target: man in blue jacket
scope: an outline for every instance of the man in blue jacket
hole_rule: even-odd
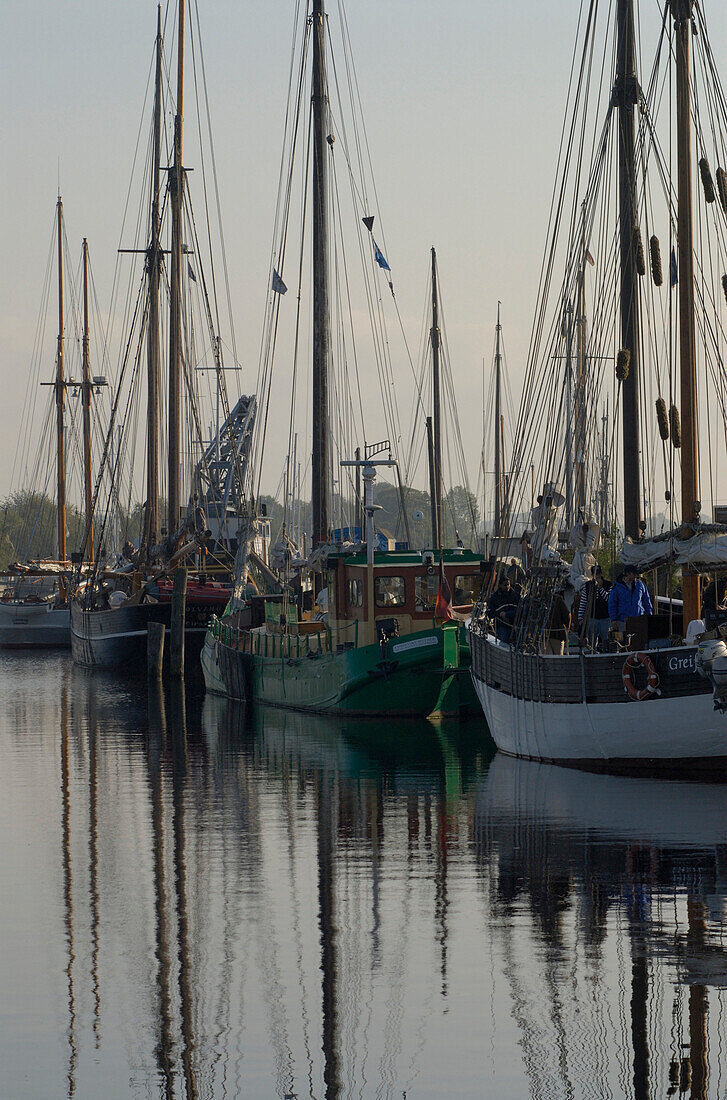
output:
[[[653,614],[653,610],[647,587],[639,578],[639,572],[635,567],[627,566],[622,574],[616,581],[610,591],[608,602],[608,610],[613,630],[621,633],[625,632],[625,620],[630,617]]]

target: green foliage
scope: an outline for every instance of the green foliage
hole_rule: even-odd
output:
[[[456,486],[445,495],[442,508],[443,542],[446,547],[456,546],[458,536],[467,548],[476,546],[473,534],[473,515],[476,531],[480,521],[480,513],[474,494],[462,486]],[[381,507],[376,514],[376,527],[400,543],[407,540],[407,524],[404,520],[398,486],[379,477],[375,489],[375,503]],[[430,498],[428,492],[409,488],[404,490],[404,501],[411,547],[418,550],[430,548],[432,543]],[[262,494],[258,501],[258,511],[263,504],[271,524],[271,538],[274,544],[281,536],[284,514],[283,506],[270,496]],[[342,513],[346,524],[355,525],[356,520],[351,514],[350,503],[341,508],[339,499],[335,494],[330,502],[331,526],[336,527]],[[311,527],[311,503],[303,501],[300,507],[301,528],[310,535]]]
[[[614,580],[619,571],[617,566],[622,540],[621,531],[615,523],[611,529],[602,531],[599,546],[595,556],[604,576]]]
[[[19,560],[54,559],[57,554],[57,516],[56,505],[47,495],[27,490],[19,490],[0,502],[0,568],[6,568],[13,561]],[[67,548],[69,553],[82,543],[85,527],[83,519],[74,508],[67,508]]]
[[[54,560],[57,555],[57,512],[55,503],[48,495],[21,489],[0,502],[0,569],[5,569],[13,562],[49,559]],[[85,516],[76,508],[69,504],[66,514],[67,555],[82,549],[86,531]],[[143,528],[144,509],[142,503],[136,503],[128,513],[122,508],[118,528],[122,545],[127,539],[138,542]],[[97,519],[96,540],[100,538],[99,523]],[[114,529],[114,525],[110,524],[108,529]]]
[[[443,542],[445,546],[456,546],[459,538],[466,547],[476,547],[476,533],[479,527],[480,515],[478,504],[473,493],[462,485],[452,488],[444,497],[442,510]]]

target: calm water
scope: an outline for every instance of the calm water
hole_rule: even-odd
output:
[[[3,1098],[196,1097],[727,1097],[727,948],[723,942],[727,885],[727,787],[597,776],[497,757],[478,723],[448,737],[426,724],[335,723],[269,711],[247,719],[240,709],[194,696],[156,695],[73,669],[68,658],[0,657],[0,828],[0,1094]]]

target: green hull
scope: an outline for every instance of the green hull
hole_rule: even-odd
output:
[[[453,624],[391,639],[382,650],[378,644],[332,652],[314,653],[299,657],[267,656],[241,651],[218,636],[218,660],[228,696],[246,701],[320,713],[359,715],[443,717],[480,712],[469,670],[469,648],[461,642],[462,628]]]

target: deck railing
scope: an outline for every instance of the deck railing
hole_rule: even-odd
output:
[[[311,633],[270,633],[264,629],[246,629],[227,623],[213,615],[210,624],[210,630],[214,638],[226,647],[255,656],[291,660],[317,656],[350,648],[356,648],[358,640],[358,622],[354,621],[344,626],[332,629],[325,625],[322,630]]]

